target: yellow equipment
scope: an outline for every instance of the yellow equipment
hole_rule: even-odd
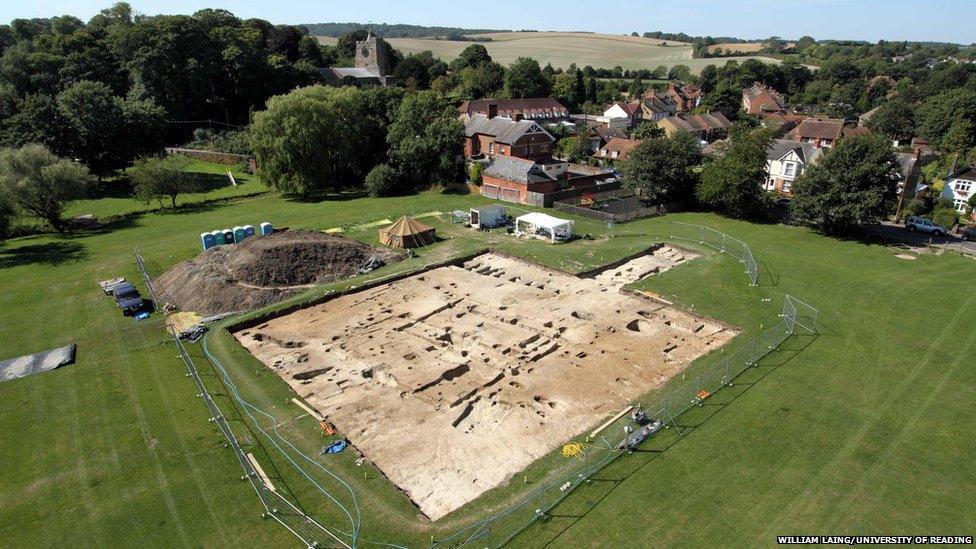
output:
[[[564,457],[576,457],[581,458],[585,448],[582,443],[575,442],[571,442],[564,445],[561,452]]]

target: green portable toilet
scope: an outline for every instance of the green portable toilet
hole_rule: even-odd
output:
[[[222,245],[226,244],[225,236],[223,232],[218,230],[216,230],[211,233],[214,238],[215,246]]]
[[[233,230],[234,238],[234,242],[238,243],[243,242],[246,238],[246,234],[245,229],[241,226],[236,226]]]

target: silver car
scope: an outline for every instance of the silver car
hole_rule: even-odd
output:
[[[942,236],[948,233],[947,229],[926,218],[911,216],[905,222],[905,226],[907,230],[920,232],[937,236]]]

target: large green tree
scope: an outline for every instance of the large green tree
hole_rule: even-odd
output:
[[[961,88],[944,92],[927,98],[917,109],[916,118],[918,133],[933,143],[940,145],[954,123],[961,120],[965,120],[971,123],[976,123],[976,91]]]
[[[175,210],[177,206],[177,197],[181,194],[194,191],[197,181],[185,171],[189,163],[189,158],[182,156],[170,155],[162,157],[144,157],[136,160],[133,164],[130,174],[136,196],[148,204],[153,200],[157,200],[162,207],[164,199],[168,199]]]
[[[387,138],[390,147],[389,156],[400,173],[405,175],[411,182],[454,183],[460,178],[463,166],[462,162],[464,133],[464,126],[457,118],[457,111],[443,98],[430,90],[409,95],[401,103],[396,117],[390,126]]]
[[[915,135],[915,110],[912,104],[900,98],[896,98],[882,104],[866,124],[871,131],[885,135],[894,140],[908,141]]]
[[[86,167],[78,163],[59,158],[41,144],[29,144],[15,149],[11,148],[0,150],[0,193],[4,194],[12,200],[22,209],[48,222],[55,230],[62,231],[68,228],[63,218],[63,214],[72,201],[85,197],[93,183],[93,178]]]
[[[306,196],[316,191],[344,186],[360,182],[372,165],[375,153],[370,147],[378,130],[364,107],[362,92],[354,88],[335,88],[323,86],[313,86],[297,89],[288,94],[269,99],[267,110],[256,113],[251,130],[252,146],[260,169],[262,181],[278,191]]]
[[[505,75],[505,92],[513,98],[547,97],[550,92],[550,82],[543,73],[537,61],[527,57],[520,57],[511,65]]]
[[[619,168],[622,173],[625,187],[656,203],[664,203],[687,200],[694,192],[696,177],[692,169],[701,162],[701,152],[697,140],[688,133],[679,131],[668,137],[646,139],[632,149],[626,161],[620,163]]]
[[[83,81],[69,87],[57,97],[58,113],[69,129],[65,150],[72,156],[79,158],[96,174],[104,174],[112,170],[124,167],[135,157],[155,152],[161,145],[161,138],[165,125],[165,114],[162,109],[147,101],[128,101],[114,95],[108,86],[101,82]]]
[[[898,180],[897,160],[887,139],[883,136],[867,135],[842,139],[836,147],[827,150],[818,162],[808,167],[793,185],[791,210],[797,220],[814,227],[827,234],[845,234],[862,224],[876,222],[892,211]]]
[[[766,195],[760,185],[768,178],[767,153],[773,135],[769,130],[761,129],[750,130],[740,127],[731,134],[729,140],[721,149],[722,154],[714,161],[705,166],[701,174],[701,181],[696,191],[697,198],[704,205],[734,217],[750,217],[761,213],[767,204]]]
[[[742,93],[740,88],[723,83],[717,86],[712,92],[706,95],[703,99],[700,107],[704,110],[721,112],[730,120],[734,120],[738,119],[741,108],[742,100]]]

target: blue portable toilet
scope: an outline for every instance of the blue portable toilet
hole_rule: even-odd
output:
[[[228,244],[232,244],[235,242],[234,237],[234,232],[230,229],[223,229],[222,231],[224,235],[225,243]]]
[[[239,243],[244,241],[246,237],[246,232],[242,226],[236,226],[233,230],[234,238],[234,242]]]
[[[205,251],[215,246],[216,242],[213,234],[205,232],[200,235],[201,239],[202,249]]]
[[[255,228],[251,225],[245,225],[244,227],[246,238],[250,238],[255,236]]]
[[[272,224],[268,222],[262,222],[260,226],[261,235],[265,236],[273,234],[274,230]]]
[[[225,237],[223,231],[216,230],[211,233],[214,238],[214,245],[217,246],[226,244]]]

